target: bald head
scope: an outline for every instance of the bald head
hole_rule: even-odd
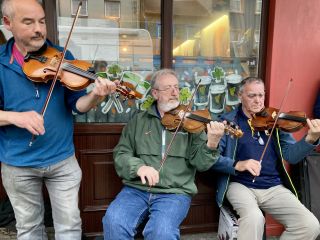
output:
[[[14,17],[15,9],[15,4],[21,4],[22,2],[24,3],[31,2],[35,2],[42,6],[42,0],[3,0],[2,2],[1,9],[3,18],[5,16],[11,19]]]

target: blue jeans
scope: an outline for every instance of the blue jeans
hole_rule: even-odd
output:
[[[20,240],[47,240],[44,224],[44,208],[42,191],[43,183],[46,185],[50,198],[55,231],[55,240],[81,240],[81,220],[78,205],[78,192],[82,175],[81,170],[75,157],[75,155],[51,166],[40,168],[16,167],[2,163],[1,167],[3,184],[5,188],[13,207],[16,219],[17,237]]]
[[[121,240],[134,239],[135,234],[137,233],[136,228],[146,217],[148,220],[143,231],[144,240],[167,240],[180,239],[180,233],[179,226],[187,215],[191,201],[191,196],[180,194],[155,194],[125,186],[108,208],[103,219],[104,239],[107,240]]]

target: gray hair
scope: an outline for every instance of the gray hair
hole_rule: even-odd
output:
[[[154,73],[153,74],[150,81],[151,87],[152,89],[156,88],[157,82],[159,78],[165,75],[172,75],[176,77],[177,78],[178,78],[176,72],[174,70],[165,68],[160,70],[159,70]]]
[[[255,82],[258,83],[265,85],[264,84],[263,80],[257,77],[246,77],[248,78],[244,78],[241,82],[239,88],[238,93],[242,93],[245,85]]]
[[[5,16],[6,16],[12,19],[14,16],[14,11],[12,5],[13,0],[3,0],[2,2],[1,9],[3,18]],[[42,0],[34,0],[37,2],[42,6]]]

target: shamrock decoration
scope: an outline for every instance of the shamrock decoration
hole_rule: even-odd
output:
[[[109,66],[108,65],[107,71],[107,75],[110,81],[111,80],[120,79],[120,78],[122,71],[122,67],[118,64],[114,63]]]
[[[224,68],[218,67],[214,67],[213,71],[211,73],[212,78],[215,79],[216,83],[220,83],[222,78],[223,76],[224,78],[225,73],[223,69]]]

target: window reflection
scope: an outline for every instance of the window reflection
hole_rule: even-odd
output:
[[[173,0],[173,50],[173,67],[177,72],[180,80],[179,87],[182,93],[180,100],[186,102],[194,89],[196,83],[201,81],[200,91],[195,95],[194,104],[195,108],[208,108],[213,115],[220,114],[231,109],[239,102],[236,94],[240,81],[247,76],[257,76],[258,64],[262,0]],[[148,78],[153,71],[160,68],[161,53],[160,44],[162,35],[161,30],[161,0],[101,0],[89,1],[85,0],[68,47],[77,58],[89,61],[93,66],[95,71],[111,79],[123,78],[124,73],[132,73],[133,78],[138,80],[126,80],[137,83],[133,87],[142,97],[136,100],[127,100],[120,96],[107,97],[103,103],[86,115],[76,116],[76,121],[83,122],[127,122],[138,110],[147,108],[152,100],[148,94],[147,86]],[[56,0],[58,33],[59,44],[64,46],[79,0]],[[11,34],[0,25],[5,38],[9,38]]]
[[[85,1],[84,9],[81,10],[81,16],[77,21],[68,47],[76,58],[89,61],[93,66],[96,73],[101,76],[112,80],[119,79],[128,86],[135,92],[136,99],[131,99],[119,94],[115,94],[106,98],[96,109],[90,110],[87,114],[74,116],[77,122],[86,122],[90,123],[101,122],[127,122],[140,108],[149,91],[149,86],[146,80],[153,71],[155,66],[154,61],[154,55],[160,53],[160,46],[159,42],[160,34],[160,0],[152,0],[153,4],[148,1],[131,0],[121,1],[98,0],[94,2]],[[65,44],[73,18],[71,17],[74,13],[78,0],[67,1],[63,0],[57,0],[58,16],[58,20],[59,44],[63,46]],[[91,91],[92,86],[88,86],[87,91]]]
[[[208,108],[213,116],[232,109],[239,103],[237,92],[238,87],[242,79],[248,76],[257,76],[257,72],[260,35],[260,28],[262,0],[219,0],[205,1],[173,0],[173,26],[174,24],[173,39],[173,62],[175,70],[178,72],[180,80],[180,87],[186,87],[192,92],[201,78],[200,88],[201,91],[195,95],[194,104],[195,108],[199,109]]]

